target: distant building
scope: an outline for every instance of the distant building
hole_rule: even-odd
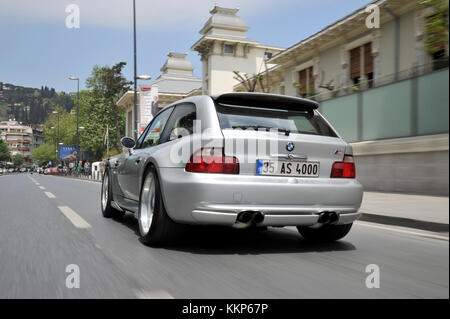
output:
[[[249,29],[244,20],[237,15],[238,9],[223,8],[216,5],[210,12],[211,16],[204,26],[199,32],[203,36],[190,48],[200,54],[202,63],[202,93],[212,95],[228,92],[232,92],[234,85],[239,83],[235,78],[236,76],[233,71],[238,71],[251,76],[257,74],[266,70],[265,60],[285,49],[278,47],[263,45],[256,41],[247,38],[246,33]],[[275,65],[267,64],[268,69]]]
[[[155,80],[145,84],[149,86],[157,86],[158,88],[159,110],[170,104],[178,100],[189,96],[201,94],[201,79],[193,75],[193,71],[194,69],[191,62],[186,58],[187,54],[181,53],[169,52],[167,60],[161,69],[162,74]],[[124,108],[126,112],[126,135],[132,137],[134,128],[133,118],[134,90],[130,90],[121,97],[117,103],[118,106]],[[139,105],[139,91],[137,95],[138,100],[137,102]]]
[[[7,144],[12,156],[17,154],[21,154],[27,159],[31,159],[31,150],[33,143],[33,131],[31,127],[23,125],[16,121],[11,120],[0,122],[0,134],[2,139],[4,139]]]

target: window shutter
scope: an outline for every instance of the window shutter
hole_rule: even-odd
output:
[[[315,87],[314,81],[313,68],[314,67],[310,67],[308,70],[309,83],[308,88],[309,91],[314,91]]]
[[[301,85],[300,89],[300,93],[302,94],[305,94],[307,90],[307,75],[306,70],[303,70],[299,72],[299,84]]]
[[[361,74],[361,59],[360,52],[361,47],[357,47],[357,48],[351,50],[350,53],[350,74],[351,78],[359,77]]]
[[[372,52],[371,43],[368,43],[364,45],[364,74],[372,73],[374,69],[373,64],[373,59]]]

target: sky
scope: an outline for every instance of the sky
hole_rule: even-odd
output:
[[[94,65],[112,65],[125,60],[124,74],[129,80],[133,80],[133,0],[0,0],[0,82],[39,88],[46,85],[60,91],[71,92],[76,90],[76,82],[68,80],[69,76],[80,77],[80,87],[85,88],[85,80],[90,74]],[[190,51],[190,47],[201,37],[199,32],[210,16],[209,12],[215,4],[223,7],[240,8],[238,15],[242,17],[250,28],[247,37],[263,44],[287,48],[306,38],[346,15],[368,4],[370,0],[187,0],[136,0],[137,48],[137,74],[149,74],[155,79],[161,74],[160,70],[166,60],[169,51],[185,53],[189,53],[188,58],[194,66],[194,74],[201,77],[201,63],[197,52]],[[66,28],[66,18],[71,13],[66,13],[66,6],[76,4],[80,11],[80,28]]]

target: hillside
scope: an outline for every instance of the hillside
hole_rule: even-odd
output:
[[[59,105],[68,111],[70,111],[74,105],[73,100],[70,95],[63,92],[56,92],[55,89],[44,86],[39,89],[14,85],[12,84],[0,82],[0,120],[6,120],[10,118],[14,118],[17,120],[26,124],[43,124],[48,115],[52,110],[55,105]]]

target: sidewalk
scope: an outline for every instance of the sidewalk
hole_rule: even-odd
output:
[[[360,210],[363,214],[361,220],[377,222],[378,223],[403,226],[441,232],[448,232],[449,218],[449,197],[445,197],[414,195],[388,193],[370,192],[365,192]]]

